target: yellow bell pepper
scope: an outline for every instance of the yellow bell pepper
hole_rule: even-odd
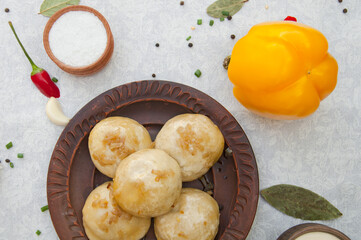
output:
[[[228,77],[235,86],[233,92],[235,96],[246,108],[255,113],[267,117],[277,119],[296,119],[305,117],[313,113],[318,108],[320,101],[327,97],[336,87],[338,67],[336,60],[328,53],[328,43],[322,33],[306,25],[295,22],[285,21],[283,22],[267,22],[253,26],[248,34],[237,42],[233,49],[228,70]]]

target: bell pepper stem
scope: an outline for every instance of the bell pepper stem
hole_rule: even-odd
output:
[[[35,64],[28,54],[21,42],[17,35],[15,30],[13,26],[11,21],[8,21],[9,25],[17,40],[25,55],[28,59],[31,65],[33,70],[31,74],[32,76],[36,74],[37,73],[41,72],[44,69],[42,69],[35,65]]]

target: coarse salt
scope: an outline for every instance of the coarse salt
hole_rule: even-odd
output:
[[[64,14],[58,19],[54,23],[49,33],[49,43],[51,51],[57,59],[67,65],[75,67],[82,67],[87,66],[97,61],[101,57],[105,50],[107,45],[107,35],[105,27],[98,17],[92,13],[85,11],[71,11]]]

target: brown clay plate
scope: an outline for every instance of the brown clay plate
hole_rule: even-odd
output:
[[[245,239],[252,225],[256,211],[259,194],[258,172],[255,158],[250,144],[242,128],[230,113],[221,105],[206,94],[188,86],[168,81],[138,81],[119,86],[105,92],[92,100],[77,113],[67,125],[59,138],[52,155],[49,166],[47,184],[47,195],[51,218],[60,240],[87,240],[82,222],[82,209],[87,197],[94,188],[109,179],[96,170],[91,160],[87,146],[89,132],[96,123],[109,116],[125,116],[136,120],[147,128],[153,139],[166,121],[174,116],[185,113],[199,113],[208,116],[220,129],[225,139],[225,150],[228,146],[233,152],[232,157],[224,154],[220,159],[205,176],[205,180],[214,185],[213,195],[220,206],[220,225],[216,239],[229,240]],[[185,187],[204,188],[200,180],[184,184]],[[152,227],[144,239],[149,240],[156,239]]]

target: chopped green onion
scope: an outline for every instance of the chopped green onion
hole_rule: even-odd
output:
[[[55,83],[58,82],[58,79],[55,77],[54,76],[51,80]]]
[[[188,36],[186,39],[188,42],[191,38],[191,36]]]
[[[197,22],[198,25],[202,25],[202,19],[198,19]]]
[[[41,232],[40,230],[37,230],[36,233],[38,236],[42,233]]]
[[[46,206],[41,207],[41,211],[44,212],[48,210],[49,209],[48,205],[44,205]]]
[[[222,15],[227,16],[229,16],[229,12],[227,11],[222,11]]]
[[[198,79],[201,75],[201,72],[198,68],[195,73],[194,73],[196,77],[197,75]]]
[[[10,143],[6,144],[6,148],[9,149],[12,147],[13,147],[13,143],[12,142],[8,142]]]
[[[9,164],[11,168],[14,168],[14,165],[11,161]]]
[[[225,20],[222,16],[222,18],[220,18],[220,21],[224,21]]]
[[[19,158],[23,158],[24,156],[24,154],[22,153],[18,153],[17,156]]]
[[[212,26],[213,26],[214,22],[214,20],[210,20],[209,25]]]

